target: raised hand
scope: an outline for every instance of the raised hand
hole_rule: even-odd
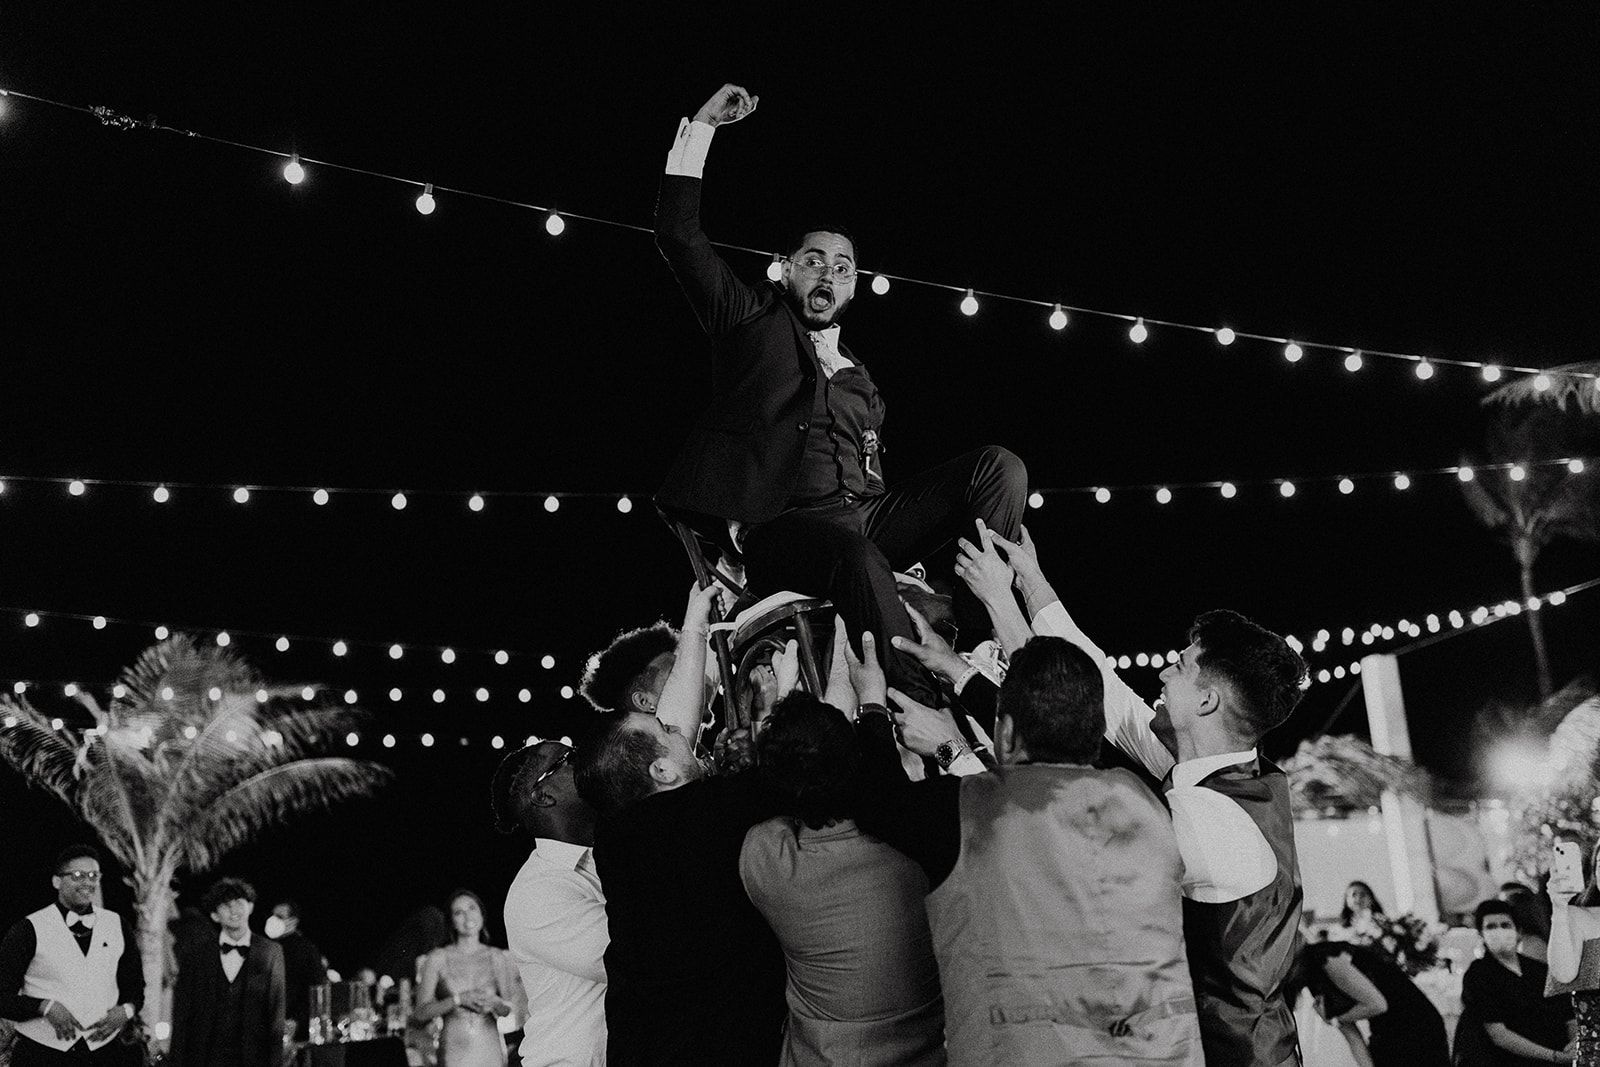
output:
[[[932,757],[941,743],[962,738],[948,709],[935,709],[922,704],[891,687],[886,693],[898,710],[890,715],[896,725],[899,738],[904,746],[921,756]]]
[[[981,544],[977,545],[964,538],[959,539],[955,571],[984,604],[1000,603],[1002,597],[1010,597],[1014,571],[995,547],[995,535],[979,519],[976,524]]]
[[[965,672],[968,665],[934,629],[922,615],[907,605],[906,610],[918,634],[918,641],[913,642],[898,635],[891,640],[895,649],[911,656],[934,674],[953,682]]]
[[[794,690],[799,680],[800,671],[798,641],[790,638],[781,651],[775,652],[772,658],[772,663],[776,678],[776,699],[780,701]]]
[[[874,703],[886,705],[887,695],[887,682],[876,651],[874,635],[869,631],[863,631],[860,637],[863,653],[858,659],[846,640],[844,647],[850,681],[859,703],[864,704]]]
[[[703,635],[709,632],[711,607],[717,600],[721,586],[714,581],[702,590],[696,583],[691,588],[683,619],[682,632],[697,632]]]
[[[695,115],[694,120],[714,127],[720,124],[735,122],[747,116],[756,109],[759,98],[751,94],[745,88],[729,83],[720,88]]]

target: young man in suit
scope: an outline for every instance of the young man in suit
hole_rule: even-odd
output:
[[[70,846],[58,856],[52,883],[57,893],[56,901],[15,923],[0,944],[0,1015],[16,1022],[17,1036],[11,1059],[14,1067],[46,1067],[70,1064],[117,1064],[130,1062],[129,1047],[114,1040],[142,1006],[144,982],[138,950],[130,929],[117,913],[97,906],[101,876],[100,855],[91,845]]]
[[[913,659],[888,651],[887,638],[915,634],[899,598],[894,573],[935,552],[981,520],[1008,537],[1016,537],[1025,506],[1027,473],[1017,456],[998,446],[980,448],[893,485],[886,483],[882,464],[885,406],[866,367],[840,339],[838,320],[854,296],[858,279],[856,240],[842,228],[822,225],[802,233],[786,247],[779,281],[748,285],[722,260],[700,227],[701,174],[714,129],[752,113],[758,99],[739,86],[725,85],[692,118],[682,121],[662,179],[656,215],[656,241],[712,343],[711,399],[654,499],[667,510],[708,520],[709,531],[741,552],[751,594],[762,596],[785,590],[831,599],[856,643],[864,630],[878,635],[892,683],[927,704],[936,701],[933,681]],[[969,648],[984,639],[989,623],[979,603],[963,588],[954,607],[961,640]]]
[[[172,1036],[168,1063],[173,1067],[279,1067],[284,1058],[283,1037],[285,1029],[285,968],[282,950],[272,940],[252,935],[249,925],[256,895],[252,885],[242,880],[224,877],[208,889],[201,905],[221,930],[216,938],[196,938],[181,948],[173,1002]]]

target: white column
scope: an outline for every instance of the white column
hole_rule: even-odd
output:
[[[1386,790],[1380,801],[1396,894],[1395,908],[1433,922],[1440,917],[1431,851],[1426,830],[1424,808],[1416,799]],[[1397,660],[1393,655],[1373,654],[1362,658],[1362,680],[1373,746],[1378,753],[1413,760]]]

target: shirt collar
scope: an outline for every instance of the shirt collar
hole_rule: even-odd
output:
[[[576,870],[587,854],[592,851],[590,847],[550,838],[535,837],[535,853],[551,864],[565,869]]]
[[[1193,786],[1220,769],[1253,762],[1259,757],[1255,748],[1241,751],[1201,757],[1175,764],[1171,774],[1173,788]]]
[[[251,943],[251,937],[248,932],[242,939],[236,941],[229,938],[228,934],[224,933],[219,935],[219,945],[238,945],[244,947],[248,947]]]

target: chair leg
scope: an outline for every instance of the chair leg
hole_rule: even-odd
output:
[[[808,691],[819,699],[823,697],[823,691],[818,666],[813,635],[809,620],[802,613],[794,616],[793,620],[798,648],[802,681]]]

